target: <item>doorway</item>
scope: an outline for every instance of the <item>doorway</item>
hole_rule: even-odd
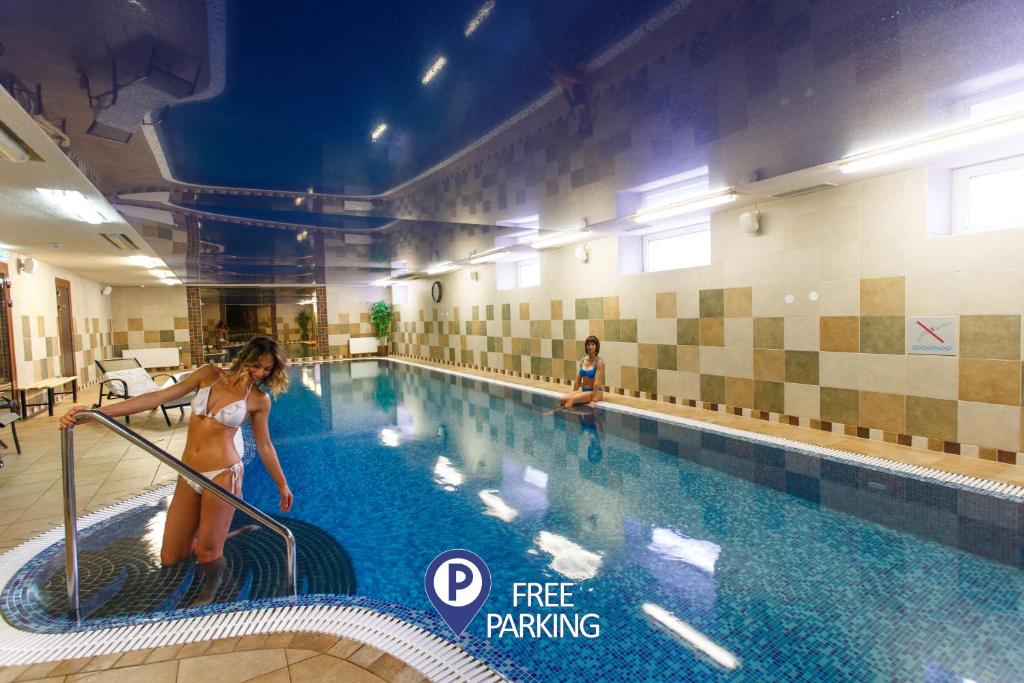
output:
[[[16,388],[16,378],[12,316],[12,301],[10,287],[9,269],[7,263],[0,263],[0,396],[14,399]]]
[[[58,319],[60,371],[62,377],[76,377],[75,358],[73,339],[71,298],[70,282],[55,277]]]

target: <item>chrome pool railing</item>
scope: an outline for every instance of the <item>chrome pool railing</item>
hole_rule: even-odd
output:
[[[268,527],[284,539],[286,547],[286,582],[290,586],[292,597],[297,596],[297,561],[295,539],[291,531],[285,526],[214,482],[135,432],[98,410],[91,409],[78,412],[74,416],[78,422],[88,418],[104,426],[155,457],[187,479]],[[66,582],[70,617],[78,621],[80,615],[80,608],[75,478],[73,427],[61,428],[62,473],[64,508]]]

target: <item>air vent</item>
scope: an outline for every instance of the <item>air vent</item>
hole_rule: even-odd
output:
[[[414,279],[418,276],[413,272],[405,272],[399,274],[393,275],[389,277],[392,281],[401,280]]]
[[[776,198],[786,198],[799,196],[808,194],[831,188],[837,185],[834,183],[822,183],[819,184],[782,193],[773,195],[772,196]]]
[[[101,237],[105,239],[109,243],[120,251],[139,251],[139,247],[129,236],[123,233],[100,233]]]

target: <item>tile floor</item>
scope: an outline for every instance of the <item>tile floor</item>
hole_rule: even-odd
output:
[[[129,681],[147,678],[153,683],[176,680],[259,681],[316,680],[344,677],[349,680],[419,680],[419,674],[392,657],[344,639],[306,634],[274,634],[183,646],[70,661],[0,669],[0,681],[65,680]],[[53,418],[41,415],[18,424],[23,453],[2,452],[7,466],[0,470],[0,553],[62,523],[59,418],[73,403],[67,400],[58,405]],[[814,444],[1024,486],[1024,467],[918,449],[659,402],[609,395],[606,401]],[[76,480],[79,514],[93,511],[173,479],[174,473],[114,434],[96,426],[81,425],[75,431]],[[169,428],[158,411],[133,418],[132,429],[173,454],[181,454],[186,436],[188,418],[174,420]],[[562,392],[563,385],[459,368],[458,372]],[[91,403],[95,388],[87,388],[80,394],[82,406]],[[331,640],[330,647],[309,645]],[[422,365],[447,368],[441,364],[418,362]]]

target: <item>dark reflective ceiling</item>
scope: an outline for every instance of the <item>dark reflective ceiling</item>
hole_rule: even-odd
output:
[[[162,118],[159,134],[175,175],[184,182],[222,186],[283,189],[352,194],[377,193],[415,175],[465,146],[552,87],[552,74],[570,71],[598,54],[667,3],[663,0],[473,0],[356,2],[229,0],[227,7],[227,63],[224,92],[212,100],[173,105]],[[437,57],[444,55],[448,63],[426,86],[420,80]],[[472,34],[465,36],[467,26],[485,4],[493,8]],[[382,121],[389,127],[377,142],[371,141],[371,131]]]

